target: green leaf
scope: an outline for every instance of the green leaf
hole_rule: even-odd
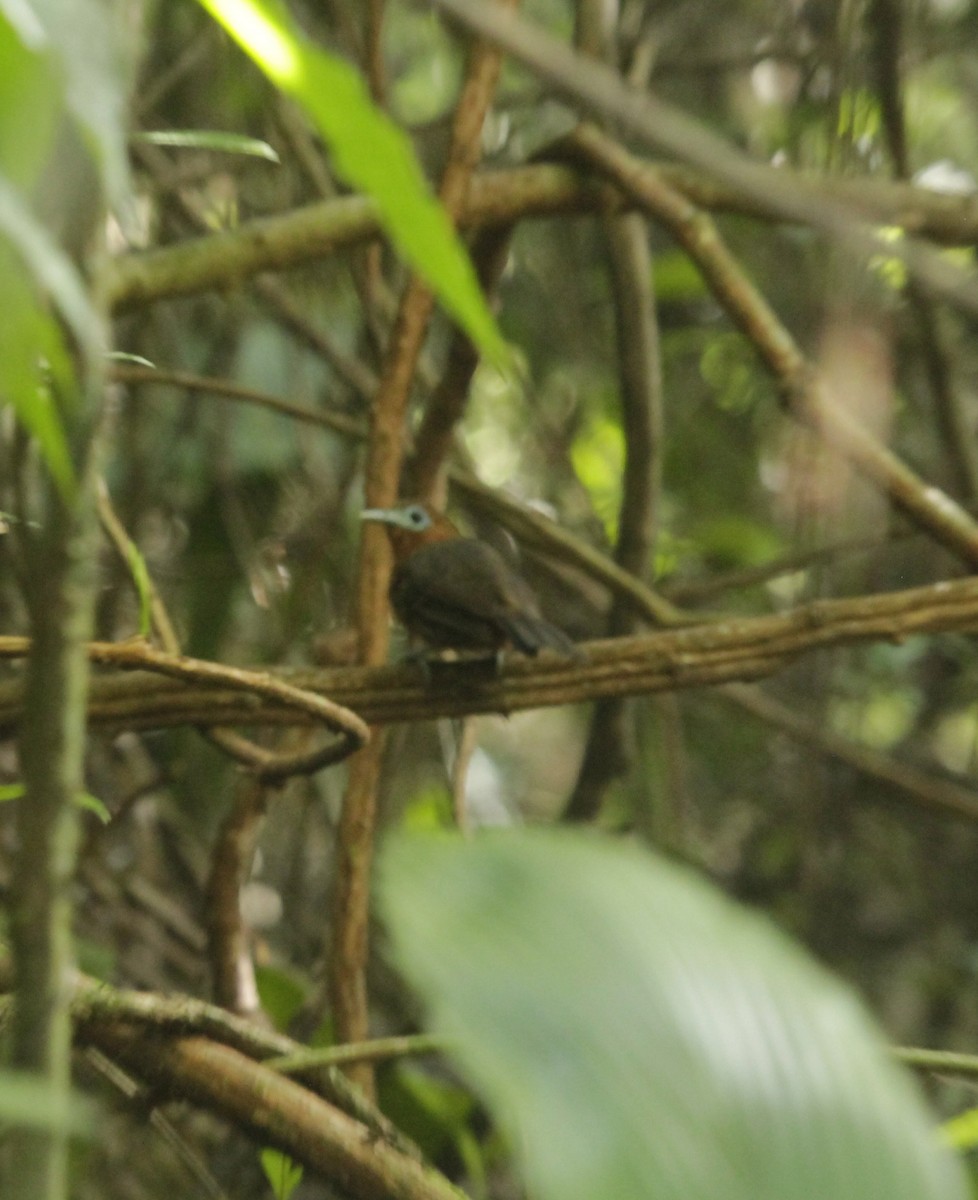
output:
[[[950,1119],[942,1125],[941,1132],[948,1145],[960,1151],[969,1151],[978,1147],[978,1108],[970,1108]]]
[[[0,172],[20,187],[27,189],[33,185],[50,150],[55,131],[59,97],[57,82],[50,56],[43,52],[47,39],[36,16],[26,3],[13,4],[8,0],[0,0]]]
[[[56,322],[38,306],[27,271],[0,235],[0,276],[3,280],[4,312],[0,327],[0,406],[9,402],[22,426],[36,441],[41,454],[63,496],[70,498],[75,492],[75,477],[63,424],[45,377],[44,366],[64,391],[70,388],[73,372]]]
[[[111,814],[107,808],[101,800],[87,792],[81,792],[76,795],[75,802],[79,808],[92,812],[104,823],[108,823],[111,819]],[[25,786],[20,783],[0,785],[0,803],[18,800],[25,795]]]
[[[60,1086],[56,1087],[42,1078],[26,1072],[3,1070],[0,1074],[0,1118],[3,1122],[52,1129],[64,1129],[77,1134],[89,1132],[92,1127],[91,1111],[81,1098],[65,1093]]]
[[[103,824],[108,824],[111,819],[111,813],[103,802],[97,797],[87,792],[81,792],[76,795],[75,802],[79,808],[95,814]]]
[[[309,988],[294,975],[277,967],[259,964],[256,968],[256,980],[262,1009],[271,1019],[277,1029],[285,1030],[308,999]]]
[[[216,130],[164,130],[135,132],[131,137],[135,141],[154,145],[186,149],[202,150],[256,157],[279,164],[279,156],[270,144],[262,140],[234,133]]]
[[[127,547],[127,560],[131,576],[139,598],[140,607],[139,622],[139,632],[141,637],[148,637],[152,629],[152,583],[144,557],[136,545],[130,541]]]
[[[303,1168],[286,1155],[272,1148],[266,1148],[260,1152],[260,1162],[277,1200],[287,1200],[303,1178]]]
[[[77,268],[57,244],[45,228],[34,216],[17,190],[0,175],[0,234],[6,238],[29,271],[35,286],[53,301],[85,353],[91,357],[102,352],[102,332],[97,313],[89,298]]]
[[[377,1084],[384,1113],[412,1140],[416,1142],[430,1161],[440,1161],[449,1147],[460,1148],[477,1107],[470,1093],[455,1080],[437,1077],[409,1063],[393,1063],[381,1074]]]
[[[87,136],[86,140],[94,149],[109,196],[116,205],[124,205],[129,195],[128,159],[126,146],[128,79],[128,63],[135,57],[128,53],[127,40],[133,38],[133,25],[121,19],[110,0],[0,0],[6,10],[30,8],[43,32],[44,41],[57,66],[65,107]]]
[[[540,1200],[718,1200],[825,1200],[842,1196],[870,1200],[963,1200],[966,1191],[960,1165],[942,1149],[911,1079],[895,1065],[857,998],[768,923],[731,903],[696,874],[620,843],[567,832],[527,831],[462,840],[452,836],[394,836],[382,859],[381,898],[400,967],[428,1001],[434,1030],[457,1044],[460,1060],[523,1151],[529,1191]]]
[[[312,45],[297,28],[280,0],[199,0],[202,5],[232,35],[278,88],[295,99],[306,111],[332,150],[336,170],[347,182],[375,198],[383,224],[400,251],[432,287],[443,304],[485,353],[497,359],[505,358],[505,346],[483,296],[470,261],[443,208],[429,190],[407,137],[371,101],[360,74],[343,60]]]

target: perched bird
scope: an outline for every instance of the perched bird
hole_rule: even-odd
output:
[[[573,658],[581,655],[569,637],[541,616],[535,595],[528,584],[496,549],[484,542],[462,536],[448,518],[416,502],[394,508],[363,510],[362,519],[387,524],[395,561],[390,593],[393,609],[410,635],[436,648],[499,651],[512,646],[531,656],[545,647]]]

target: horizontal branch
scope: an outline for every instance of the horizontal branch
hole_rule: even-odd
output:
[[[278,215],[249,221],[232,231],[189,239],[172,246],[122,255],[113,262],[107,283],[110,306],[119,312],[170,297],[194,294],[211,289],[235,287],[259,272],[295,267],[376,238],[382,233],[375,203],[366,197],[349,196],[309,205]],[[545,164],[479,173],[473,180],[459,221],[466,227],[506,225],[527,217],[606,211],[608,194],[570,167]],[[872,222],[894,226],[942,244],[961,245],[978,242],[978,198],[945,195],[906,184],[876,180],[823,180],[804,177],[816,195],[850,206],[855,215]],[[646,169],[707,211],[739,213],[774,220],[783,219],[763,198],[736,190],[695,169],[647,163]],[[786,168],[778,174],[793,175]]]
[[[772,674],[801,655],[825,647],[873,641],[902,641],[914,635],[978,630],[978,579],[969,578],[910,590],[813,603],[773,616],[725,619],[644,636],[589,643],[583,662],[546,655],[538,659],[510,658],[498,674],[488,659],[432,664],[428,680],[415,665],[278,671],[273,676],[350,708],[371,725],[480,713],[509,713],[527,709],[757,679]],[[127,675],[117,672],[93,675],[89,699],[89,726],[107,731],[153,729],[189,724],[294,724],[311,720],[266,696],[152,676],[140,671]],[[23,706],[20,683],[12,680],[0,686],[0,733],[16,726]],[[131,646],[97,642],[90,647],[92,662],[106,667],[132,663]],[[0,657],[22,657],[30,647],[25,638],[0,638]]]

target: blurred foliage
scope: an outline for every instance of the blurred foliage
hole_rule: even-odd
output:
[[[845,1193],[866,1197],[949,1200],[966,1195],[961,1170],[937,1145],[923,1108],[851,996],[762,922],[729,904],[694,875],[635,850],[578,833],[539,831],[534,835],[486,835],[473,843],[443,836],[392,839],[381,869],[381,895],[400,961],[429,1003],[431,1020],[510,1128],[534,1195],[544,1200],[586,1200],[603,1193],[624,1200],[708,1200],[712,1197],[788,1200]]]
[[[978,904],[973,883],[978,837],[973,826],[793,739],[711,693],[630,701],[620,775],[610,785],[599,823],[686,861],[738,899],[763,910],[857,988],[894,1040],[969,1050],[978,1042]],[[214,394],[170,384],[117,386],[117,444],[105,472],[114,503],[190,654],[251,665],[348,661],[363,447],[353,438]],[[785,419],[771,381],[663,230],[649,228],[665,387],[662,493],[648,575],[691,612],[763,614],[812,599],[914,586],[960,573],[947,554],[904,525],[835,458]],[[478,370],[458,438],[457,460],[607,551],[617,536],[625,455],[612,285],[600,220],[579,214],[520,222],[499,291],[498,321],[515,361]],[[891,177],[870,53],[866,4],[621,0],[621,60],[650,47],[652,89],[758,156],[825,175]],[[350,185],[312,127],[197,6],[158,0],[144,12],[143,54],[128,123],[133,132],[210,130],[270,146],[278,163],[206,146],[130,144],[135,202],[119,205],[108,235],[117,254],[173,244],[344,193]],[[207,995],[205,900],[209,848],[239,784],[235,767],[193,731],[92,737],[87,785],[115,817],[106,826],[89,813],[79,872],[78,931],[87,967],[125,985]],[[373,260],[358,246],[275,278],[306,326],[255,283],[130,310],[116,320],[115,347],[161,368],[211,374],[322,411],[365,421],[389,326],[407,268],[387,246]],[[806,352],[852,386],[841,399],[866,419],[867,370],[893,397],[880,434],[926,478],[971,505],[955,480],[953,444],[939,426],[921,323],[889,263],[863,264],[808,230],[726,215],[717,222],[746,269]],[[965,635],[825,652],[799,661],[765,685],[771,695],[814,724],[974,789],[978,765],[978,657]],[[262,999],[275,1023],[308,1040],[328,1022],[323,975],[342,771],[290,783],[272,796],[251,880],[276,900],[249,915]],[[901,79],[913,170],[967,188],[978,172],[978,2],[908,4]],[[107,53],[70,23],[50,48],[25,50],[9,5],[0,1],[0,161],[15,198],[0,195],[0,226],[6,233],[30,206],[23,200],[56,124],[46,103],[53,79],[71,78],[80,121],[102,147],[122,194],[126,169],[105,117]],[[482,719],[466,797],[471,825],[558,822],[574,783],[590,714],[585,710]],[[442,1062],[385,1066],[380,1089],[387,1109],[446,1172],[493,1197],[515,1194],[510,1152],[476,1094]],[[384,103],[436,186],[466,56],[460,38],[423,6],[388,0],[384,26]],[[58,463],[58,423],[37,362],[58,374],[64,333],[20,266],[33,243],[25,239],[4,268],[0,387],[31,398],[18,414],[52,464]],[[144,1130],[103,1091],[112,1111],[99,1144],[87,1148],[79,1197],[149,1199],[187,1192],[184,1169],[160,1139],[133,1156]],[[384,824],[431,830],[449,817],[446,740],[429,727],[393,730],[381,797]],[[507,65],[486,147],[490,167],[502,167],[545,145],[569,115],[526,70]],[[309,44],[364,79],[366,5],[334,0],[291,6]],[[580,636],[603,634],[610,597],[596,584],[526,558],[547,613]],[[187,1112],[178,1125],[238,1197],[269,1195],[253,1146]],[[941,354],[967,431],[978,424],[978,348],[965,319],[937,312]],[[130,571],[104,548],[97,636],[120,641],[141,632],[143,605]],[[370,981],[377,1032],[412,1030],[423,1019],[379,939]],[[16,555],[0,534],[0,633],[25,632]],[[411,427],[440,377],[453,327],[439,314],[421,361]],[[574,28],[571,0],[526,0],[524,13],[562,38]],[[971,1104],[966,1086],[948,1081],[930,1090],[946,1116]],[[20,777],[12,744],[0,743],[0,788]],[[455,514],[479,536],[500,537],[475,507]],[[9,478],[0,476],[0,514],[18,511]],[[308,1173],[293,1193],[301,1200],[328,1194]],[[12,847],[9,805],[0,805],[0,849]],[[15,102],[33,113],[29,137],[12,118]],[[865,332],[883,348],[866,368]],[[17,678],[19,668],[2,662],[0,681]]]

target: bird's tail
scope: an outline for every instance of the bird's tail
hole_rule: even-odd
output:
[[[576,659],[581,659],[583,654],[570,638],[559,628],[542,618],[531,614],[516,613],[506,616],[505,623],[506,632],[513,643],[524,654],[535,655],[542,649],[550,649],[559,654]]]

